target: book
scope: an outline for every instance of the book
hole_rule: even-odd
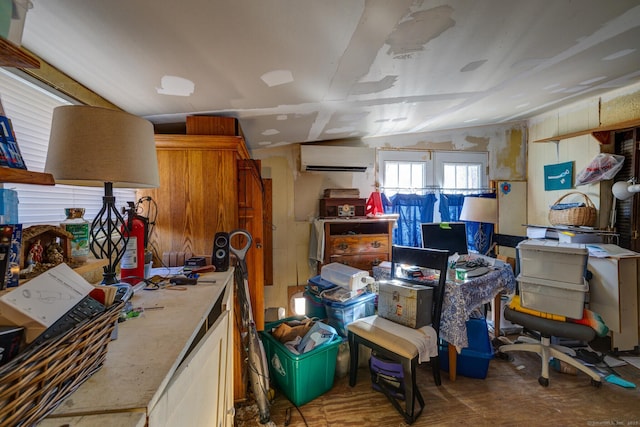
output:
[[[3,115],[0,115],[0,166],[7,166],[12,168],[27,169],[20,151],[10,119]]]
[[[19,353],[20,345],[23,333],[23,328],[15,326],[0,326],[0,365],[2,365],[9,361]]]
[[[0,290],[4,290],[7,284],[6,281],[6,274],[8,270],[10,254],[11,250],[11,240],[13,232],[13,227],[10,225],[2,225],[0,228]]]
[[[22,231],[23,227],[22,224],[15,224],[10,224],[13,230],[12,233],[8,262],[5,279],[5,284],[7,288],[17,287],[19,284],[19,278],[21,266],[20,265],[20,253],[22,241]]]

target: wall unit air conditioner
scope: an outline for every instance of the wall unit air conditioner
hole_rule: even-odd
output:
[[[364,172],[369,168],[373,168],[375,160],[375,152],[374,148],[362,147],[332,146],[324,145],[301,145],[301,171],[351,172]]]

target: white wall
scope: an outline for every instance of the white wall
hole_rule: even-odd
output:
[[[548,218],[549,207],[570,190],[544,191],[543,165],[574,161],[574,172],[576,176],[599,152],[613,152],[612,145],[602,145],[589,134],[561,140],[555,142],[537,143],[536,140],[610,125],[640,118],[640,83],[615,90],[603,95],[537,116],[529,121],[528,144],[528,181],[527,220],[529,224],[549,225]],[[603,182],[578,187],[574,190],[586,194],[599,210],[599,227],[605,227],[607,222],[611,203],[609,189],[612,182]]]

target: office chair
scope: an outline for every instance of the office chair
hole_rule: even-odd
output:
[[[522,326],[526,329],[540,333],[540,343],[519,343],[500,346],[499,351],[504,353],[512,351],[524,351],[536,353],[541,357],[542,369],[538,382],[544,387],[549,387],[549,362],[551,358],[560,360],[576,368],[591,377],[591,384],[599,388],[602,384],[600,376],[591,369],[565,353],[562,347],[551,343],[551,336],[568,338],[588,342],[595,338],[596,334],[594,329],[586,325],[549,319],[518,311],[505,306],[504,317],[511,322]]]
[[[563,361],[591,377],[591,384],[598,387],[602,384],[600,376],[577,360],[566,354],[572,350],[551,343],[551,336],[562,337],[585,342],[591,342],[596,336],[596,330],[587,325],[551,319],[551,316],[543,317],[506,307],[504,311],[504,317],[513,323],[522,326],[525,330],[532,331],[539,335],[539,342],[510,344],[500,346],[499,351],[503,353],[514,351],[524,351],[536,353],[541,357],[542,368],[540,377],[538,379],[539,384],[546,388],[549,384],[549,364],[551,357]],[[524,264],[528,262],[539,264],[532,255],[519,260],[522,271],[526,272],[531,265]],[[524,281],[519,277],[519,285]],[[533,268],[529,271],[538,271]],[[543,293],[542,287],[539,292]],[[550,270],[553,266],[548,266]],[[579,266],[580,262],[575,264]]]
[[[347,325],[350,354],[350,370],[349,385],[353,387],[356,383],[358,367],[359,345],[362,344],[384,358],[399,362],[402,366],[405,390],[405,408],[402,409],[396,398],[385,392],[391,402],[410,425],[421,413],[424,407],[424,402],[416,383],[416,369],[423,351],[422,341],[426,341],[425,330],[429,331],[428,335],[435,349],[434,355],[430,359],[435,385],[441,385],[440,366],[437,350],[437,343],[440,325],[440,320],[444,296],[448,262],[448,251],[442,250],[396,246],[392,246],[391,279],[395,278],[396,264],[408,264],[436,270],[440,273],[437,283],[427,283],[435,288],[432,303],[432,322],[431,327],[416,329],[401,325],[376,315],[359,319]],[[420,406],[416,410],[416,400]]]

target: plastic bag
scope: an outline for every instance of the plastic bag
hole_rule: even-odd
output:
[[[382,202],[381,194],[379,192],[375,191],[371,193],[371,194],[366,204],[366,211],[365,213],[367,217],[372,217],[384,214],[384,210]]]
[[[622,167],[624,162],[624,157],[625,156],[605,153],[600,153],[590,162],[588,166],[581,171],[576,178],[576,186],[589,184],[604,180],[612,179],[619,171]]]
[[[302,339],[296,349],[302,354],[306,353],[323,344],[334,339],[338,335],[336,330],[333,327],[318,321],[311,328]]]

